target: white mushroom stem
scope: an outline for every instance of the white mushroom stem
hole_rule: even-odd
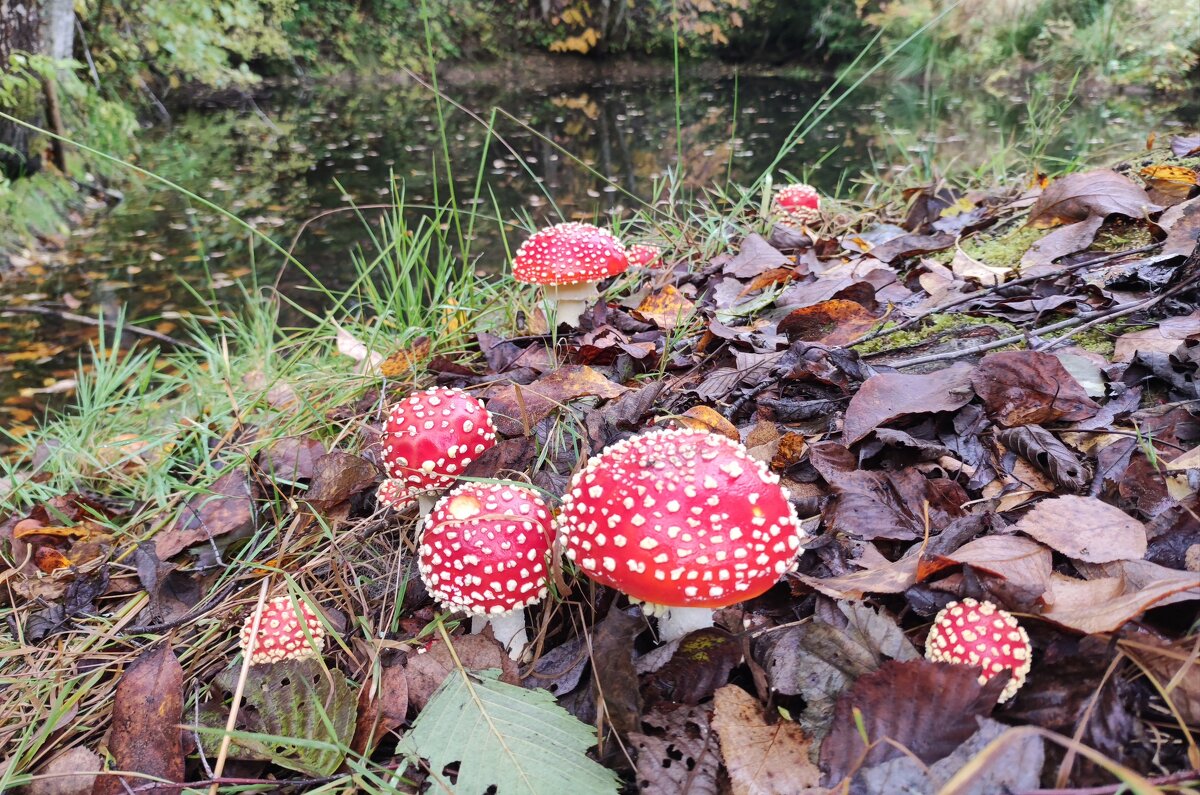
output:
[[[642,607],[645,614],[658,616],[658,630],[661,641],[665,643],[679,639],[692,632],[714,626],[712,608],[702,607],[673,607],[644,603]]]
[[[599,298],[596,282],[579,282],[544,286],[543,292],[548,320],[552,314],[555,322],[577,327],[580,318],[587,304]]]
[[[514,660],[520,660],[524,649],[528,644],[528,636],[526,630],[524,612],[522,608],[517,608],[506,613],[490,614],[473,614],[471,628],[473,633],[477,634],[483,631],[484,627],[490,624],[496,639],[508,650],[510,658]]]
[[[434,492],[423,492],[417,495],[417,500],[419,516],[424,517],[428,515],[434,507],[441,494]]]

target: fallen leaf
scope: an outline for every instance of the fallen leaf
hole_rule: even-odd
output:
[[[1098,231],[1105,221],[1103,215],[1094,215],[1086,219],[1063,226],[1046,235],[1033,243],[1022,257],[1020,264],[1022,271],[1029,268],[1050,266],[1057,259],[1086,249],[1092,244]]]
[[[874,561],[860,571],[833,577],[820,578],[798,574],[794,576],[806,585],[832,598],[860,600],[871,594],[893,594],[902,593],[916,583],[919,560],[919,547],[914,547],[911,551],[895,562],[888,561],[876,552]]]
[[[709,698],[717,688],[727,683],[730,673],[742,660],[742,647],[740,642],[723,629],[712,627],[692,632],[681,639],[674,653],[666,664],[649,675],[642,687],[645,704],[651,705],[664,701],[693,705]]]
[[[426,653],[409,655],[405,669],[409,701],[418,713],[423,710],[429,699],[450,673],[457,669],[454,658],[445,642],[435,641]],[[518,683],[515,664],[499,644],[492,638],[481,635],[463,635],[453,637],[454,650],[464,669],[470,671],[479,671],[500,668],[503,672],[500,680],[513,684]]]
[[[1002,578],[1012,588],[1016,588],[1022,602],[1031,603],[1048,589],[1052,572],[1052,555],[1048,548],[1032,540],[1012,535],[987,535],[969,542],[945,557],[961,564],[967,564],[983,572]]]
[[[1071,377],[1057,357],[1049,353],[1022,350],[989,354],[983,358],[972,377],[972,384],[992,419],[1009,427],[1030,424],[1043,424],[1059,420],[1077,421],[1089,418],[1101,409],[1086,393],[1082,386]]]
[[[613,729],[623,736],[640,729],[641,702],[637,676],[633,661],[633,640],[645,625],[640,608],[633,607],[626,610],[612,609],[595,627],[592,645],[593,672],[598,695],[602,700],[603,708],[602,713]]]
[[[724,273],[742,279],[752,278],[772,269],[788,265],[790,260],[759,235],[752,233],[743,238],[738,254],[723,267]]]
[[[772,454],[769,463],[770,467],[777,471],[786,469],[800,462],[807,452],[807,441],[802,433],[788,432],[781,435],[778,440],[778,445]]]
[[[667,285],[657,292],[646,296],[634,311],[635,316],[653,323],[665,331],[669,331],[684,323],[691,318],[695,311],[695,305],[671,285]]]
[[[185,762],[180,725],[183,720],[183,669],[167,642],[144,653],[130,664],[118,681],[113,699],[111,724],[108,745],[113,770],[139,773],[177,783],[184,781]],[[97,778],[93,791],[94,795],[118,795],[146,785],[144,778],[107,775]],[[174,788],[163,786],[145,790],[152,792]]]
[[[1002,284],[1006,281],[1011,269],[1006,267],[991,266],[973,258],[958,248],[950,265],[951,271],[961,279],[974,279],[984,286],[993,286]]]
[[[1184,339],[1200,333],[1200,309],[1188,315],[1169,318],[1161,322],[1154,328],[1124,334],[1117,339],[1113,355],[1114,362],[1131,362],[1137,353],[1174,353]]]
[[[734,795],[817,795],[826,791],[819,787],[821,773],[809,758],[810,740],[795,723],[782,719],[769,726],[762,716],[762,710],[757,700],[736,685],[726,685],[715,692],[712,726],[717,733]]]
[[[1197,172],[1189,168],[1175,165],[1156,165],[1142,168],[1139,173],[1145,180],[1149,189],[1164,197],[1178,201],[1185,199],[1197,184]]]
[[[686,792],[690,795],[718,795],[719,789],[717,780],[720,766],[719,744],[712,731],[708,708],[692,707],[687,709],[673,709],[668,712],[651,712],[643,717],[644,732],[632,732],[626,741],[637,750],[636,778],[639,795],[675,795]]]
[[[1087,634],[1113,632],[1151,607],[1178,594],[1196,592],[1191,598],[1200,598],[1196,575],[1190,572],[1177,572],[1172,576],[1150,583],[1137,590],[1128,593],[1123,578],[1115,577],[1087,580],[1080,580],[1057,573],[1052,575],[1051,586],[1043,600],[1048,604],[1041,617],[1057,624]]]
[[[838,699],[831,730],[821,746],[820,762],[826,784],[835,785],[854,775],[860,767],[869,767],[906,754],[903,748],[927,765],[946,757],[978,730],[977,719],[988,716],[1008,678],[999,676],[980,686],[978,669],[968,666],[929,662],[922,659],[903,662],[887,661],[876,671],[861,677]],[[860,725],[871,746],[869,751],[860,732]]]
[[[1029,225],[1035,228],[1047,228],[1088,219],[1092,216],[1105,217],[1115,213],[1138,219],[1161,208],[1151,202],[1145,190],[1127,178],[1109,169],[1097,169],[1090,171],[1066,175],[1052,182],[1044,191],[1030,210]]]
[[[404,723],[409,703],[407,674],[404,666],[397,664],[381,667],[379,676],[368,681],[359,691],[357,716],[354,734],[350,747],[357,753],[370,756],[384,736]]]
[[[155,536],[156,551],[159,558],[165,560],[190,547],[204,543],[210,543],[219,537],[230,536],[225,541],[240,538],[252,532],[256,524],[256,501],[260,495],[257,485],[244,468],[229,471],[213,482],[206,493],[199,493],[185,503],[175,523]]]
[[[95,752],[80,746],[76,746],[58,755],[43,768],[38,775],[43,777],[36,778],[24,790],[25,795],[90,795],[102,766],[102,760]]]
[[[373,486],[378,476],[378,470],[369,462],[358,456],[336,450],[318,458],[314,464],[311,482],[304,498],[308,503],[327,508],[347,500],[354,494],[365,491]]]
[[[936,233],[930,235],[908,234],[893,238],[873,248],[869,252],[872,257],[884,262],[891,263],[897,260],[932,253],[946,249],[954,245],[957,239],[956,235],[948,233]]]
[[[409,375],[413,371],[424,363],[429,357],[431,346],[429,337],[425,336],[416,337],[409,347],[395,352],[379,363],[378,368],[380,375],[388,378],[392,378]]]
[[[881,373],[870,377],[853,397],[846,410],[843,431],[847,444],[855,444],[878,426],[907,416],[957,410],[970,401],[974,394],[971,387],[972,365],[959,363],[947,368],[928,374]]]
[[[1138,560],[1145,556],[1147,545],[1146,529],[1140,522],[1119,509],[1093,497],[1065,495],[1041,501],[1015,525],[1014,530],[1024,533],[1057,551],[1075,560],[1098,563],[1120,560]]]
[[[741,437],[736,427],[722,415],[710,407],[703,405],[698,405],[689,409],[681,415],[673,418],[673,421],[683,427],[718,434],[740,443]]]
[[[1004,447],[1021,456],[1039,470],[1047,474],[1058,484],[1071,491],[1081,491],[1087,483],[1087,472],[1072,452],[1054,435],[1037,425],[1024,425],[1014,428],[996,430],[995,437]]]
[[[877,318],[857,302],[844,299],[832,299],[794,310],[778,323],[778,332],[787,336],[789,340],[800,340],[819,343],[833,347],[844,346],[870,330],[878,322]]]
[[[1171,141],[1171,149],[1174,155],[1181,158],[1188,157],[1200,154],[1200,135],[1194,135],[1192,136],[1172,136]]]
[[[273,480],[293,483],[299,480],[307,480],[313,477],[317,460],[326,454],[326,448],[320,440],[306,436],[287,436],[276,440],[260,453],[257,458],[258,464]]]
[[[1200,196],[1189,201],[1179,204],[1163,213],[1159,220],[1160,227],[1168,232],[1161,251],[1162,256],[1189,256],[1200,242]]]
[[[531,427],[559,407],[572,400],[584,397],[616,398],[630,390],[609,380],[597,370],[587,366],[567,365],[528,385],[503,385],[492,388],[487,393],[487,407],[492,416],[498,431],[505,436],[523,436],[526,427]]]
[[[1192,725],[1200,725],[1200,656],[1196,652],[1196,639],[1184,638],[1175,642],[1156,645],[1152,639],[1139,638],[1121,643],[1123,651],[1130,656],[1147,672],[1157,680],[1157,689],[1175,707],[1186,722]]]
[[[350,357],[360,365],[359,370],[364,373],[375,372],[383,361],[385,357],[380,353],[371,350],[362,342],[341,326],[335,323],[336,330],[336,345],[338,352]]]

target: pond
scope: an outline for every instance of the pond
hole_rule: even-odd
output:
[[[456,198],[469,200],[483,179],[473,266],[499,273],[506,265],[495,215],[498,208],[512,246],[525,237],[517,222],[618,216],[661,182],[682,152],[685,185],[695,191],[753,180],[771,164],[790,131],[814,108],[828,114],[776,169],[776,180],[802,176],[825,193],[855,197],[882,176],[915,186],[934,173],[979,173],[986,178],[1035,156],[1052,169],[1065,160],[1103,161],[1142,147],[1149,133],[1168,134],[1181,116],[1178,107],[1153,96],[1077,97],[1058,123],[1053,123],[1055,96],[1031,102],[1018,93],[972,86],[939,86],[883,81],[868,83],[839,104],[820,100],[831,78],[741,75],[710,67],[684,71],[678,115],[670,67],[630,69],[576,66],[562,73],[443,84],[443,91],[475,116],[443,104],[445,138],[431,91],[409,80],[362,78],[315,85],[283,85],[223,106],[187,111],[151,131],[139,163],[229,210],[277,239],[327,285],[335,288],[352,274],[350,250],[370,240],[362,222],[390,200],[394,183],[412,207],[448,202],[452,183],[442,167],[443,145],[449,150]],[[260,243],[251,252],[245,231],[198,203],[144,180],[126,189],[125,200],[71,238],[68,265],[17,273],[0,284],[4,304],[40,306],[111,317],[126,306],[130,320],[168,334],[178,331],[182,317],[205,301],[235,307],[241,281],[275,282],[284,259]],[[45,315],[0,316],[0,423],[19,433],[64,391],[94,329]],[[281,283],[299,290],[303,278],[292,268]]]

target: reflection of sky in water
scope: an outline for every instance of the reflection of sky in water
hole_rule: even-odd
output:
[[[436,107],[422,87],[361,82],[345,86],[280,89],[260,101],[260,108],[222,109],[183,115],[144,154],[142,164],[226,207],[290,248],[305,219],[312,219],[295,242],[295,256],[333,286],[350,274],[349,248],[370,243],[360,221],[344,208],[388,202],[388,173],[403,181],[407,203],[419,205],[449,200]],[[465,114],[447,108],[447,142],[455,169],[454,189],[459,202],[481,214],[475,227],[477,267],[495,271],[505,266],[494,210],[508,223],[527,213],[537,222],[571,218],[623,213],[637,204],[626,192],[646,199],[677,157],[676,120],[670,73],[660,79],[526,91],[509,86],[450,88],[447,93],[487,121],[493,107],[505,108],[523,125],[498,113],[495,126],[502,142]],[[129,188],[126,201],[72,242],[76,264],[35,278],[11,280],[1,288],[18,302],[55,304],[64,299],[81,314],[111,313],[128,303],[131,316],[171,331],[174,315],[197,303],[178,281],[182,278],[220,301],[235,300],[229,285],[252,272],[243,230],[173,193],[144,186]],[[918,85],[867,86],[830,112],[779,168],[808,179],[824,192],[854,195],[862,181],[884,173],[906,185],[922,183],[931,165],[941,171],[972,171],[1028,139],[1028,111],[1021,98],[977,89],[925,91]],[[782,141],[824,91],[825,83],[754,77],[732,78],[685,79],[680,121],[686,185],[692,192],[754,179],[771,163]],[[1115,157],[1143,142],[1168,112],[1149,97],[1077,101],[1045,148],[1046,157]],[[68,373],[86,329],[41,318],[0,319],[0,333],[14,340],[13,350],[41,342],[46,356],[14,362],[0,357],[0,397]],[[281,258],[259,243],[254,255],[261,281],[274,281]],[[481,172],[484,183],[480,201],[468,204]],[[524,237],[509,226],[510,246]],[[586,169],[554,145],[578,157]]]

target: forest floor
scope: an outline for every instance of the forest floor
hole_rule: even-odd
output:
[[[362,263],[363,278],[299,328],[282,325],[280,296],[251,288],[242,314],[198,320],[174,351],[141,343],[122,349],[105,334],[69,408],[19,440],[0,471],[4,568],[0,572],[0,788],[40,793],[359,791],[741,793],[1192,793],[1200,779],[1200,380],[1200,137],[1179,137],[1118,166],[983,190],[915,185],[869,207],[829,201],[810,225],[775,223],[767,196],[711,195],[686,216],[668,195],[619,230],[622,239],[661,247],[661,261],[614,278],[577,328],[549,329],[535,289],[461,272],[448,252],[457,217],[408,228],[399,209],[380,231],[380,256]],[[809,537],[797,567],[762,597],[718,611],[715,626],[662,645],[651,617],[563,561],[554,565],[550,598],[529,610],[529,659],[515,664],[490,635],[435,607],[415,567],[419,518],[377,504],[385,408],[415,389],[436,385],[469,389],[493,414],[499,441],[463,473],[464,479],[531,484],[554,506],[590,454],[651,427],[690,427],[733,438],[783,479]],[[1033,641],[1029,678],[1010,701],[971,668],[922,659],[933,615],[963,597],[991,601],[1016,616]],[[328,638],[322,656],[306,661],[247,667],[237,651],[241,623],[269,598],[289,595],[313,606]]]

